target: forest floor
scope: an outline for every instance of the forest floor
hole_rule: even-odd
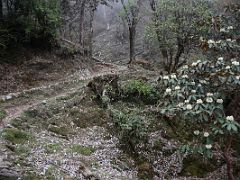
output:
[[[85,67],[74,72],[68,74],[64,71],[55,76],[52,81],[42,83],[38,81],[37,85],[27,90],[23,87],[9,94],[2,92],[0,104],[0,179],[16,179],[20,177],[23,179],[105,179],[139,179],[139,174],[143,173],[151,174],[147,179],[197,179],[188,174],[180,175],[184,167],[183,157],[177,152],[177,147],[180,142],[174,135],[170,136],[169,128],[162,127],[159,131],[155,131],[150,134],[150,143],[156,149],[152,152],[143,152],[149,161],[138,164],[132,156],[124,151],[119,146],[119,139],[112,131],[113,126],[108,113],[95,99],[95,94],[86,86],[96,77],[101,77],[115,75],[119,76],[122,83],[130,79],[147,79],[154,82],[158,76],[157,72],[147,70],[140,68],[130,68],[123,66],[102,63],[104,64],[96,64],[90,69]],[[215,179],[222,178],[221,174],[225,171],[225,166],[221,165],[208,174],[206,179]],[[123,102],[117,102],[114,106],[121,108],[137,109],[138,105],[134,105]],[[153,106],[144,106],[144,108],[140,107],[137,111],[142,113],[145,118],[158,118],[152,115],[146,116],[144,110],[151,108]],[[206,173],[206,167],[202,167],[197,169],[191,165],[189,167],[194,173],[200,171]],[[185,175],[191,176],[186,178]]]
[[[2,96],[2,100],[0,104],[2,111],[6,112],[6,116],[2,119],[0,127],[2,135],[6,137],[7,143],[1,137],[0,170],[0,179],[8,178],[6,176],[20,177],[33,173],[35,179],[35,174],[40,175],[47,179],[53,177],[59,179],[61,177],[68,179],[67,175],[81,179],[90,177],[94,175],[86,167],[90,165],[100,166],[95,174],[102,176],[103,179],[111,179],[115,177],[129,174],[129,177],[134,177],[136,174],[127,170],[120,173],[113,165],[110,165],[110,161],[117,160],[120,152],[116,146],[117,140],[108,133],[105,128],[95,125],[91,126],[91,122],[86,122],[91,118],[100,118],[104,113],[98,108],[96,104],[88,100],[92,108],[89,113],[89,107],[83,107],[82,103],[80,111],[74,113],[80,113],[87,119],[80,125],[86,128],[73,127],[73,122],[64,125],[64,119],[61,123],[64,127],[59,127],[53,123],[48,125],[47,129],[36,132],[34,126],[28,123],[28,126],[33,126],[28,131],[29,136],[34,137],[34,142],[28,139],[28,135],[24,134],[25,130],[23,127],[17,129],[13,124],[14,119],[21,126],[23,125],[20,119],[26,117],[28,112],[41,108],[45,108],[50,105],[53,109],[58,108],[65,112],[66,106],[69,110],[74,111],[80,110],[75,101],[85,101],[86,91],[86,86],[93,77],[102,76],[106,74],[116,74],[126,70],[128,68],[106,64],[99,64],[94,67],[94,73],[88,72],[88,74],[79,71],[60,80],[54,83]],[[25,137],[26,142],[16,145],[13,139],[24,140]],[[23,137],[16,138],[18,130]],[[60,113],[54,112],[54,116]],[[61,116],[67,116],[67,113]],[[48,107],[45,111],[48,111]],[[22,159],[24,156],[26,159]]]

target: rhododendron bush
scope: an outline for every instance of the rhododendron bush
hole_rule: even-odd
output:
[[[239,48],[236,40],[226,38],[228,39],[214,40],[207,40],[209,50],[210,49],[218,49],[226,51],[224,57],[218,57],[214,59],[206,60],[199,60],[187,65],[183,66],[174,74],[162,76],[160,82],[163,87],[165,87],[164,98],[164,107],[161,112],[163,114],[169,117],[171,116],[178,117],[188,124],[192,132],[193,140],[182,147],[182,150],[186,152],[196,152],[206,156],[211,157],[215,150],[221,150],[228,166],[229,176],[231,180],[232,172],[231,148],[233,139],[238,136],[240,129],[240,119],[232,114],[227,114],[224,105],[226,100],[226,96],[240,91],[240,63],[238,57],[232,57],[229,49]],[[231,25],[224,33],[229,32],[234,29]],[[229,53],[227,57],[227,52]]]
[[[198,61],[193,63],[189,66],[183,66],[179,71],[178,75],[172,74],[174,75],[164,76],[162,78],[162,83],[167,87],[165,92],[166,104],[166,108],[162,110],[162,113],[169,115],[174,115],[179,114],[183,115],[184,119],[188,119],[196,123],[208,123],[212,122],[212,129],[208,126],[209,130],[213,130],[213,134],[223,134],[225,130],[230,133],[238,132],[239,125],[236,121],[235,122],[233,116],[230,120],[224,112],[223,104],[224,100],[224,92],[228,91],[235,91],[240,85],[240,67],[239,62],[234,60],[228,63],[221,56],[218,60],[210,62],[211,61]]]

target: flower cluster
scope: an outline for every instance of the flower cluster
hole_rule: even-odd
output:
[[[188,65],[185,65],[181,68],[180,68],[178,73],[162,77],[162,81],[159,82],[165,87],[165,104],[169,104],[163,108],[162,113],[170,113],[176,116],[180,115],[186,120],[194,123],[196,122],[204,124],[208,124],[208,131],[195,130],[194,135],[203,141],[203,146],[207,150],[212,149],[214,143],[210,139],[218,134],[233,133],[240,131],[240,125],[235,121],[233,116],[226,116],[223,109],[224,97],[221,92],[222,89],[230,91],[233,90],[240,85],[240,62],[236,59],[227,60],[227,58],[220,56],[215,61],[199,60]],[[214,43],[210,39],[209,43]]]
[[[228,116],[227,115],[226,120],[229,121],[233,122],[234,121],[234,117],[232,116]]]

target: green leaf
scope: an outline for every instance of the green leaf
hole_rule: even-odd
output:
[[[202,116],[204,120],[204,121],[208,121],[209,119],[207,115],[205,114],[202,115]]]
[[[233,131],[238,132],[238,129],[236,125],[232,124],[232,127]]]
[[[227,130],[230,131],[231,131],[232,127],[232,124],[228,124],[227,126]]]

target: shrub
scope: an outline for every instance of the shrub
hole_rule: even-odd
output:
[[[129,80],[122,89],[123,93],[123,95],[127,98],[132,98],[139,99],[144,102],[149,103],[155,103],[158,99],[158,95],[156,89],[151,85],[146,83],[141,80]]]
[[[134,114],[124,114],[123,112],[116,110],[112,110],[112,116],[114,123],[117,128],[121,146],[123,146],[126,150],[130,152],[137,153],[137,149],[136,149],[140,144],[145,143],[147,142],[147,138],[148,126],[144,120],[143,118]]]
[[[162,110],[162,114],[181,117],[182,119],[187,121],[192,130],[193,137],[195,137],[193,141],[182,148],[183,151],[196,152],[211,157],[212,155],[212,150],[220,146],[224,157],[228,167],[228,175],[231,180],[233,175],[232,176],[231,148],[233,144],[233,140],[237,137],[240,131],[239,117],[232,114],[228,114],[224,107],[224,104],[226,95],[239,92],[240,78],[240,63],[237,58],[230,59],[222,57],[216,59],[200,61],[202,60],[195,61],[190,65],[183,66],[178,72],[178,74],[172,74],[169,76],[162,76],[161,84],[167,88],[164,95],[165,99],[165,106]],[[223,48],[230,45],[233,47],[237,46],[236,41],[226,39],[228,40],[209,40],[208,42],[209,48],[215,48],[222,44]]]
[[[0,31],[0,46],[6,49],[5,51],[21,46],[26,47],[28,46],[40,48],[50,48],[55,39],[57,34],[57,28],[59,24],[59,4],[57,0],[50,0],[46,1],[38,0],[14,0],[12,1],[8,0],[4,2],[4,6],[9,5],[3,17],[0,21],[1,28]],[[2,50],[0,55],[4,53]]]
[[[90,156],[93,152],[94,154],[95,149],[91,147],[86,147],[79,145],[73,145],[71,150],[73,153],[77,153],[81,154],[85,156]]]
[[[32,136],[29,134],[23,131],[21,131],[17,129],[5,129],[2,134],[3,137],[7,140],[14,144],[22,144],[31,139],[32,139]]]
[[[1,120],[5,118],[7,114],[6,111],[5,111],[1,109],[0,110],[0,122],[3,121]]]

